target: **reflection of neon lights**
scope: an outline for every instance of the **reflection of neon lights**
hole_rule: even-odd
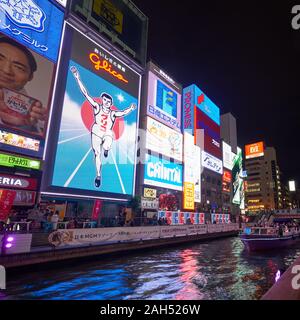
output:
[[[276,282],[278,282],[279,278],[280,280],[281,274],[280,270],[279,269],[276,274],[275,281]]]
[[[97,70],[103,69],[104,70],[109,73],[116,78],[123,82],[128,83],[128,80],[124,78],[122,74],[120,74],[114,70],[111,69],[112,66],[105,60],[103,60],[101,61],[99,56],[95,53],[90,53],[89,57],[90,61],[94,64],[94,68]]]

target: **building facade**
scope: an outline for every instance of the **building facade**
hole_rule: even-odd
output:
[[[283,204],[283,193],[281,188],[279,167],[277,163],[276,150],[272,147],[265,147],[263,142],[259,142],[250,145],[246,145],[245,149],[246,155],[245,165],[247,173],[247,185],[246,198],[247,210],[250,212],[256,212],[266,210],[270,210],[281,209]]]

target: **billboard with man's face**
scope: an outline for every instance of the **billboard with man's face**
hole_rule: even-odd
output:
[[[37,0],[17,1],[0,1],[0,130],[0,147],[5,150],[35,156],[42,156],[42,140],[35,143],[36,148],[26,147],[33,144],[24,143],[25,140],[35,139],[44,139],[46,132],[48,113],[50,106],[54,65],[57,61],[61,38],[64,13],[49,0]]]
[[[74,189],[78,195],[84,192],[89,192],[98,197],[104,197],[106,193],[128,196],[133,195],[135,173],[137,124],[140,81],[140,76],[122,62],[80,33],[76,31],[71,27],[67,27],[68,34],[72,40],[71,54],[68,65],[66,86],[63,103],[62,114],[59,131],[53,175],[51,185],[55,187],[64,188],[64,192],[72,192],[68,189]]]

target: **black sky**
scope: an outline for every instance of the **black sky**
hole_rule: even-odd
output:
[[[188,0],[184,1],[166,0],[132,0],[142,12],[149,17],[148,49],[148,57],[155,61],[163,69],[184,86],[195,83],[220,107],[222,113],[231,112],[237,119],[239,145],[264,140],[268,146],[275,146],[277,153],[278,162],[285,179],[294,178],[300,183],[300,111],[300,30],[296,31],[292,29],[291,22],[293,16],[291,12],[293,5],[300,4],[300,0],[296,1],[281,0],[273,1],[238,1]]]

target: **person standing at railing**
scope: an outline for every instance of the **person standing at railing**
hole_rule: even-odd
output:
[[[51,221],[53,225],[53,230],[57,230],[58,223],[59,219],[59,214],[58,214],[59,212],[57,211],[52,215],[51,220]]]

